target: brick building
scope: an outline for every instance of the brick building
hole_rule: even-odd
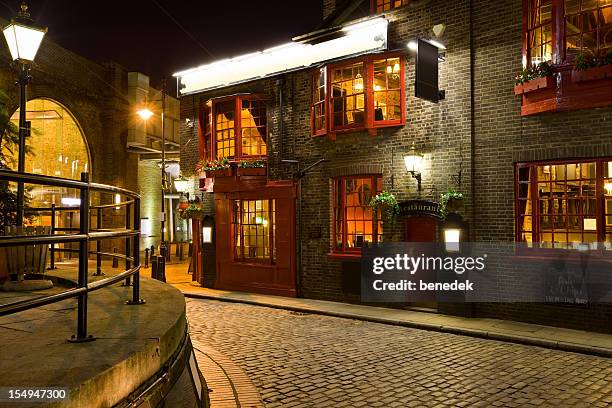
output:
[[[611,45],[612,5],[605,1],[590,10],[563,8],[562,2],[518,0],[499,2],[422,0],[382,1],[324,1],[323,24],[314,32],[297,38],[289,45],[179,73],[182,125],[186,119],[195,126],[181,128],[181,167],[184,174],[193,178],[194,194],[201,186],[204,208],[215,217],[216,264],[201,275],[201,283],[212,287],[354,302],[359,302],[359,247],[368,242],[441,240],[441,222],[435,217],[403,215],[394,226],[382,225],[364,201],[376,191],[390,191],[407,207],[418,201],[434,204],[449,187],[464,193],[464,206],[460,213],[470,241],[535,243],[559,251],[572,251],[575,241],[610,248],[612,201],[606,188],[612,181],[612,84],[607,66],[588,80],[578,79],[572,69],[579,51],[604,53]],[[440,313],[503,318],[609,332],[612,309],[609,304],[551,305],[527,303],[439,304],[435,306]],[[415,55],[406,45],[419,37],[445,44],[439,70],[439,88],[445,90],[445,99],[435,104],[415,97]],[[554,61],[554,75],[536,80],[544,84],[515,96],[515,76],[527,62]],[[514,257],[520,268],[500,267],[499,272],[511,286],[534,261],[527,256]],[[424,157],[420,168],[422,189],[405,167],[404,158],[413,147]],[[205,179],[194,170],[199,159],[218,160],[219,170],[207,172]],[[571,23],[578,18],[596,18],[591,30]],[[563,217],[566,223],[549,225],[554,210]],[[265,162],[264,168],[251,169],[257,159]],[[229,158],[233,166],[225,170],[221,159]]]
[[[142,246],[158,245],[160,239],[159,224],[161,189],[159,160],[161,127],[159,117],[161,92],[149,85],[149,78],[141,73],[131,72],[116,63],[99,63],[91,61],[60,46],[49,38],[45,37],[32,67],[32,79],[27,89],[28,109],[26,119],[31,121],[33,132],[29,143],[35,153],[27,157],[25,171],[78,179],[82,171],[90,172],[92,182],[108,184],[140,192],[143,196],[141,215],[151,227],[151,234],[143,238]],[[15,84],[17,73],[4,39],[0,49],[0,89],[8,94],[13,112],[17,110],[19,101],[18,88]],[[168,158],[178,162],[178,99],[167,96],[166,109],[166,131]],[[76,191],[53,191],[47,188],[44,192],[32,191],[33,203],[39,207],[48,207],[53,203],[60,207],[62,198],[76,196]],[[103,218],[110,223],[123,223],[125,218],[123,211],[110,208]],[[149,108],[156,114],[145,124],[135,112],[144,107]],[[123,242],[104,241],[105,251],[123,247]],[[45,213],[36,221],[47,225],[51,222],[49,214]],[[70,214],[66,211],[59,222],[69,227]],[[16,123],[19,115],[15,112],[12,118]],[[102,197],[110,203],[115,197]],[[0,20],[0,25],[5,27],[6,21]]]

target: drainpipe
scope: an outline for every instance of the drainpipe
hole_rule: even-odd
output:
[[[474,26],[473,22],[474,16],[474,0],[470,0],[469,5],[469,15],[470,61],[470,132],[471,180],[471,185],[470,187],[472,200],[471,219],[472,228],[470,228],[470,238],[474,243],[476,235],[475,227],[476,219],[476,205],[475,196],[476,192],[475,181],[475,134],[476,130],[475,125],[475,60],[474,33]],[[469,303],[467,313],[469,317],[475,317],[475,307],[473,303]]]

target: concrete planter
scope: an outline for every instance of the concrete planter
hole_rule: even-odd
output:
[[[554,79],[552,76],[538,78],[521,84],[519,84],[514,87],[514,91],[515,95],[520,95],[531,92],[539,90],[551,88],[554,84]]]
[[[53,286],[51,281],[45,280],[31,280],[25,281],[25,274],[44,274],[46,267],[48,251],[48,244],[38,244],[36,245],[30,245],[2,248],[0,252],[0,258],[4,258],[6,267],[5,271],[8,272],[8,276],[17,275],[17,281],[13,281],[7,280],[1,290],[10,291],[17,291],[47,289]],[[7,227],[7,235],[23,235],[28,236],[47,235],[51,234],[50,227],[38,226],[40,227]],[[0,281],[3,277],[1,271],[0,273]]]
[[[606,65],[604,66],[596,67],[578,71],[573,70],[571,74],[572,82],[581,82],[611,78],[612,78],[612,65]]]

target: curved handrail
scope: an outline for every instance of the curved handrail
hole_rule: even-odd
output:
[[[0,305],[0,316],[11,314],[58,302],[74,297],[78,297],[77,334],[74,338],[74,342],[89,341],[93,338],[87,335],[87,293],[103,288],[134,276],[132,298],[128,303],[133,304],[141,304],[145,302],[139,297],[140,278],[139,274],[140,266],[139,240],[140,236],[140,195],[130,190],[108,185],[90,182],[88,174],[82,172],[81,181],[29,173],[21,173],[0,168],[0,180],[12,181],[25,184],[49,185],[80,190],[80,205],[68,209],[80,211],[79,233],[72,234],[25,236],[27,235],[4,236],[0,237],[0,247],[39,245],[51,244],[53,267],[53,252],[56,243],[79,243],[78,287],[60,293],[8,304]],[[90,283],[88,281],[88,256],[91,252],[98,255],[98,262],[102,255],[126,260],[126,270],[114,276]],[[92,230],[89,225],[89,214],[92,209],[98,210],[99,216],[102,208],[127,207],[125,228]],[[88,251],[88,242],[123,237],[126,241],[126,254],[112,254],[99,251]],[[94,206],[90,205],[90,194],[92,190],[108,193],[118,193],[130,198],[124,202]],[[52,211],[52,219],[56,210],[63,210],[69,207],[52,207],[48,209],[42,208],[35,209],[41,211]],[[130,208],[133,208],[133,228],[130,228]],[[133,250],[133,256],[130,256],[130,245]],[[52,229],[52,233],[59,231]]]

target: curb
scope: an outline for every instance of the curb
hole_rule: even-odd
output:
[[[327,311],[296,306],[278,305],[252,300],[217,297],[210,295],[187,292],[183,292],[184,296],[188,298],[213,300],[232,303],[239,303],[284,310],[364,321],[412,328],[438,332],[506,342],[517,344],[534,346],[562,351],[612,358],[612,349],[568,342],[551,340],[534,337],[524,336],[452,326],[448,326],[397,320],[346,313]]]

